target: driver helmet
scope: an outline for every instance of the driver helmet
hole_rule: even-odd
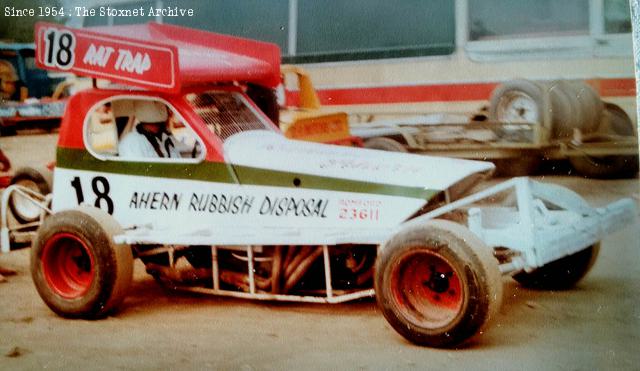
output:
[[[154,101],[143,100],[139,100],[134,103],[134,110],[136,118],[142,123],[166,123],[168,117],[167,108],[163,103]]]

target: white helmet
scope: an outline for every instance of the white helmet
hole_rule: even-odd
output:
[[[168,115],[166,107],[163,103],[154,101],[143,100],[139,100],[134,102],[134,109],[136,118],[141,122],[146,123],[151,123],[164,122],[168,119]]]

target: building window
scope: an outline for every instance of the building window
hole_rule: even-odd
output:
[[[628,0],[604,0],[604,15],[605,33],[612,34],[631,33],[632,30],[630,16],[630,6]]]
[[[297,63],[445,55],[453,53],[455,49],[455,2],[451,0],[401,0],[393,2],[382,0],[244,0],[240,1],[220,0],[209,1],[205,8],[200,0],[164,0],[160,3],[165,7],[194,8],[194,17],[162,17],[162,23],[172,24],[275,43],[281,48],[284,63]],[[155,19],[144,17],[96,17],[84,17],[83,26],[90,26],[144,23]],[[141,6],[147,10],[149,6],[156,5],[156,1],[137,1],[117,5],[119,9],[136,9]]]
[[[535,1],[523,0],[469,0],[469,18],[470,40],[474,41],[479,40],[501,39],[531,37],[589,35],[589,11],[588,2],[584,0],[539,0]]]
[[[289,28],[288,0],[214,0],[204,3],[200,0],[163,0],[164,7],[194,8],[194,17],[163,17],[163,23],[172,24],[214,32],[232,35],[275,43],[281,48],[282,52],[286,54]]]
[[[384,0],[353,0],[349,1],[335,0],[298,0],[298,8],[296,57],[288,58],[285,62],[313,62],[369,59],[451,54],[455,46],[455,17],[454,2],[449,0],[439,0],[421,1],[405,0],[392,2]]]

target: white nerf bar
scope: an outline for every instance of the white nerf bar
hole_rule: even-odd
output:
[[[527,178],[515,178],[459,200],[414,219],[409,223],[416,223],[437,217],[461,208],[468,210],[468,228],[491,248],[505,247],[520,253],[521,259],[514,261],[508,269],[502,268],[503,272],[531,271],[550,262],[579,251],[599,241],[607,235],[636,222],[638,215],[638,208],[634,201],[627,198],[616,201],[603,208],[593,208],[576,193],[564,187],[533,181]],[[512,191],[512,197],[507,196],[502,205],[498,206],[494,203],[482,205],[477,203],[502,194],[507,191]]]
[[[34,234],[34,230],[38,227],[46,214],[52,214],[48,206],[51,200],[51,195],[44,195],[25,187],[18,185],[11,185],[3,191],[0,207],[0,253],[6,253],[11,251],[11,246],[12,234],[14,240],[19,239],[26,241],[31,240]],[[32,223],[23,224],[12,227],[9,226],[8,213],[9,202],[10,198],[15,193],[24,197],[27,201],[32,203],[41,209],[40,219]]]

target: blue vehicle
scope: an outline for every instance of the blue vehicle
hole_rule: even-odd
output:
[[[13,133],[16,128],[24,126],[41,126],[49,129],[59,126],[66,100],[62,99],[64,85],[61,83],[65,77],[52,77],[44,70],[35,66],[35,44],[16,44],[0,43],[0,132],[5,133]]]
[[[64,78],[52,78],[46,71],[36,67],[35,62],[35,48],[34,44],[22,43],[0,43],[0,60],[11,64],[17,76],[16,89],[15,93],[10,98],[10,100],[24,100],[20,98],[40,98],[52,95],[56,87]],[[27,94],[19,93],[23,87],[27,89]]]

